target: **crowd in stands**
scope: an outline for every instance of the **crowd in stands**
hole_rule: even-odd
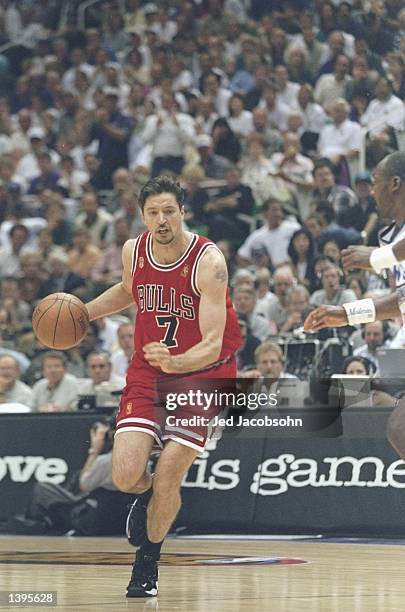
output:
[[[400,148],[405,125],[405,11],[402,0],[164,0],[155,3],[138,0],[101,0],[81,12],[79,0],[0,0],[0,402],[36,410],[76,410],[81,397],[121,388],[132,349],[134,309],[92,323],[81,345],[65,353],[50,352],[32,334],[31,315],[36,303],[47,294],[63,290],[88,301],[121,279],[121,249],[126,240],[145,231],[138,203],[138,191],[147,179],[162,174],[177,177],[185,190],[186,228],[207,236],[217,243],[229,265],[231,291],[246,344],[237,356],[241,373],[256,367],[263,342],[293,338],[310,309],[321,304],[337,304],[392,291],[393,280],[365,272],[345,273],[341,266],[341,250],[351,244],[375,245],[381,224],[372,192],[372,170],[387,154]],[[404,346],[403,334],[396,337],[402,321],[393,322],[368,324],[364,330],[343,329],[359,364],[372,362],[378,374],[377,346]]]

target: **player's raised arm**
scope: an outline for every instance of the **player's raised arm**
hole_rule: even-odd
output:
[[[405,238],[392,245],[391,244],[378,247],[369,247],[361,245],[354,245],[342,250],[342,261],[344,269],[348,270],[355,269],[362,269],[374,271],[379,274],[384,269],[392,268],[393,266],[405,261]]]
[[[201,341],[182,354],[170,355],[169,349],[160,343],[150,343],[144,347],[146,360],[153,366],[159,366],[165,373],[184,373],[203,369],[217,361],[220,355],[223,341],[223,337],[226,321],[226,297],[228,276],[226,263],[221,252],[214,248],[209,248],[203,256],[200,262],[197,279],[197,285],[200,291],[199,319],[198,323],[202,337]]]
[[[134,303],[132,292],[132,278],[131,269],[134,244],[134,240],[130,239],[124,245],[122,251],[123,272],[121,281],[105,291],[95,299],[86,304],[89,315],[90,321],[116,313],[121,311],[128,307]]]
[[[317,308],[309,314],[304,323],[304,330],[315,332],[325,328],[334,327],[339,327],[349,325],[356,325],[364,323],[372,322],[376,320],[384,320],[394,318],[401,314],[399,309],[397,292],[390,295],[374,299],[368,298],[347,303],[342,306],[323,305]]]

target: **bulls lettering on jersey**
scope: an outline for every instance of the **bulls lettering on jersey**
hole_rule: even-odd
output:
[[[169,264],[160,264],[154,259],[152,249],[152,238],[150,232],[146,232],[136,239],[133,252],[132,271],[133,280],[132,289],[134,300],[138,307],[135,330],[135,350],[137,357],[143,360],[143,346],[152,342],[163,342],[173,354],[183,353],[202,340],[199,325],[200,291],[198,287],[198,267],[204,253],[210,248],[217,248],[214,243],[200,236],[193,234],[192,239],[185,252],[176,262]],[[219,358],[221,360],[234,353],[242,344],[239,325],[228,290],[226,300],[226,321],[221,352]]]

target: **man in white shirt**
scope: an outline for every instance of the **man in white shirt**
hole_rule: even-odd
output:
[[[258,108],[262,108],[267,111],[268,121],[268,126],[281,131],[285,131],[287,128],[287,119],[290,109],[288,106],[278,99],[278,87],[272,84],[267,84],[263,91],[263,98],[259,103]]]
[[[381,77],[376,83],[374,92],[376,97],[370,103],[362,116],[360,121],[362,125],[369,129],[369,134],[373,139],[387,132],[387,128],[404,129],[405,109],[403,101],[392,93],[392,86],[389,80],[385,77]]]
[[[110,394],[115,391],[121,391],[125,385],[125,378],[112,373],[112,367],[109,355],[103,351],[93,351],[87,357],[86,362],[88,378],[79,380],[78,383],[79,395],[95,395],[97,398],[97,405],[103,403],[103,398],[108,399],[108,404],[116,403],[118,406],[119,400],[119,396],[115,397]]]
[[[122,323],[118,328],[117,335],[120,348],[113,353],[111,359],[112,369],[112,373],[121,377],[125,377],[134,351],[134,323]]]
[[[78,397],[78,379],[74,376],[66,372],[66,359],[63,353],[50,351],[45,354],[42,361],[42,371],[44,378],[38,381],[33,388],[33,397],[34,395],[33,407],[34,411],[45,412],[52,412],[71,411],[74,404]]]
[[[18,362],[16,358],[10,355],[2,355],[0,358],[0,412],[1,410],[1,404],[10,403],[19,403],[31,409],[33,404],[33,391],[25,384],[19,380],[20,370]]]
[[[358,156],[361,146],[361,128],[359,124],[348,119],[350,107],[345,98],[338,98],[333,104],[331,108],[331,115],[333,120],[333,124],[325,125],[320,134],[318,145],[319,157],[328,157],[335,166],[341,161],[342,157],[349,159]]]
[[[173,172],[177,175],[181,173],[182,168],[184,164],[184,155],[185,147],[193,138],[195,134],[193,119],[188,115],[177,111],[177,105],[173,96],[168,93],[162,93],[162,107],[160,111],[148,117],[145,123],[145,127],[142,134],[142,139],[145,145],[152,144],[152,163],[151,176],[154,177],[159,175],[162,170],[169,170]]]
[[[298,109],[298,102],[297,97],[300,86],[298,83],[295,83],[288,80],[288,71],[285,65],[280,64],[276,66],[274,71],[276,84],[277,84],[279,89],[277,97],[279,101],[287,106],[292,109]]]
[[[350,69],[350,63],[349,58],[342,54],[337,57],[336,59],[334,71],[332,74],[324,74],[318,79],[314,93],[316,101],[325,109],[329,108],[332,103],[338,98],[344,97],[345,89],[347,84],[351,78],[348,74]]]
[[[292,235],[300,226],[297,221],[283,220],[283,212],[281,204],[277,199],[270,199],[263,204],[263,213],[265,224],[259,229],[252,232],[238,251],[238,261],[239,265],[249,265],[252,261],[252,250],[261,246],[265,247],[269,255],[272,265],[275,267],[289,260],[287,250]]]
[[[353,351],[354,356],[364,357],[370,360],[377,368],[376,376],[378,373],[379,365],[377,351],[378,348],[389,347],[390,343],[387,337],[387,323],[383,321],[374,321],[364,325],[362,335],[364,340],[364,344],[360,346]]]

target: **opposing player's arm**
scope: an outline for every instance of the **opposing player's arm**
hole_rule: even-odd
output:
[[[368,247],[360,245],[348,247],[342,251],[342,258],[343,266],[346,270],[355,269],[361,269],[372,270],[379,274],[382,270],[390,268],[399,263],[405,261],[405,238],[392,245],[385,245],[381,247]]]
[[[203,256],[200,263],[197,278],[197,284],[201,293],[199,309],[199,326],[202,337],[201,341],[182,354],[176,355],[171,355],[167,347],[158,343],[150,343],[144,347],[145,357],[151,365],[161,367],[165,373],[184,373],[202,369],[216,362],[220,355],[223,341],[223,337],[226,321],[226,296],[228,276],[226,264],[223,256],[217,249],[209,248]]]
[[[86,304],[90,320],[94,320],[106,316],[119,312],[133,304],[132,287],[132,276],[131,271],[133,247],[134,247],[134,240],[130,239],[123,246],[122,252],[123,272],[121,281],[104,292],[93,300]]]
[[[325,328],[334,327],[339,327],[364,322],[359,320],[350,322],[346,308],[342,306],[321,305],[309,314],[304,323],[304,330],[315,332]],[[394,293],[390,295],[377,298],[370,300],[374,305],[375,313],[374,318],[370,312],[370,321],[375,320],[384,320],[394,318],[401,314],[399,308],[397,294]],[[353,316],[356,317],[356,309],[360,318],[363,315],[368,305],[364,307],[358,305],[362,302],[369,302],[368,298],[367,300],[359,300],[352,303]],[[350,307],[350,302],[346,306]]]

